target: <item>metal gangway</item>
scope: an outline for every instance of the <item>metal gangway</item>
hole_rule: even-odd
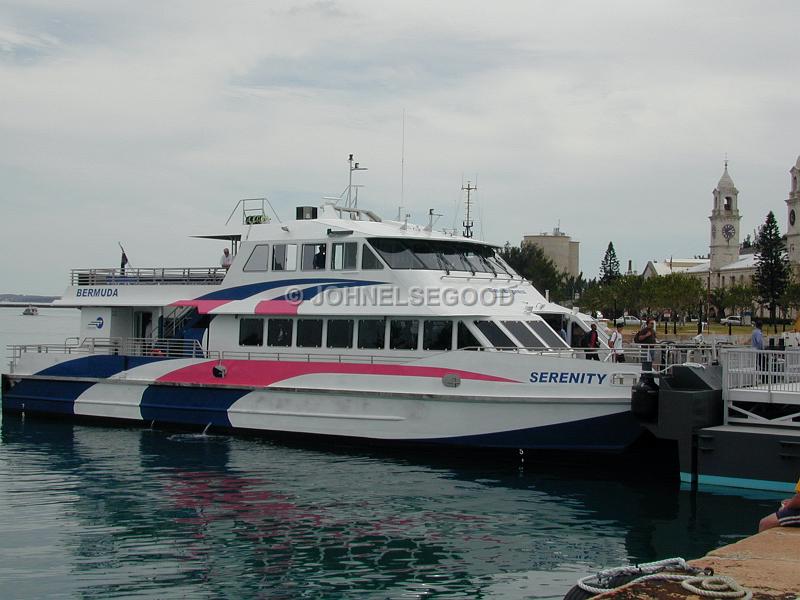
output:
[[[800,429],[800,349],[770,350],[758,350],[751,348],[726,348],[721,355],[721,361],[723,377],[723,400],[725,404],[725,424],[743,424],[782,427]]]

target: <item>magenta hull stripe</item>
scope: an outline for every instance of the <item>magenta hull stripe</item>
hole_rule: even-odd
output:
[[[301,363],[278,361],[254,360],[246,361],[229,360],[221,362],[228,369],[224,380],[213,377],[212,368],[219,361],[210,361],[181,368],[166,374],[158,378],[158,382],[220,384],[262,387],[303,375],[324,374],[377,375],[388,376],[419,377],[438,378],[448,374],[456,374],[463,379],[485,381],[511,383],[521,383],[511,379],[473,372],[435,367],[399,365],[346,364],[319,362],[305,362]]]

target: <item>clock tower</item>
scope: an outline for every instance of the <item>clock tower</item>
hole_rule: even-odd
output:
[[[713,194],[713,209],[710,217],[711,227],[710,250],[710,268],[712,272],[718,272],[720,268],[736,261],[739,257],[739,242],[740,236],[739,227],[741,219],[738,208],[738,192],[728,172],[726,159],[724,171]]]
[[[799,156],[796,163],[790,170],[790,191],[788,199],[786,200],[788,216],[787,237],[786,246],[790,263],[795,267],[800,261],[800,158]]]

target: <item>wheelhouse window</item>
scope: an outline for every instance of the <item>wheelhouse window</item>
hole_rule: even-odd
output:
[[[453,323],[449,320],[425,320],[423,330],[423,350],[450,350],[452,345],[452,339]]]
[[[481,347],[481,344],[463,321],[459,321],[457,328],[457,349]]]
[[[263,346],[263,337],[264,323],[263,319],[245,318],[239,319],[239,346]]]
[[[461,271],[473,273],[491,273],[496,276],[517,277],[513,270],[499,256],[493,247],[483,244],[475,244],[443,240],[426,240],[379,238],[373,238],[367,241],[392,269],[407,269],[451,271]]]
[[[353,344],[353,339],[354,321],[350,319],[329,319],[327,325],[327,340],[326,344],[328,348],[352,348]]]
[[[269,266],[269,244],[257,244],[254,248],[243,269],[246,272],[252,272],[267,271]]]
[[[297,244],[275,244],[273,247],[272,271],[295,271],[297,268]]]
[[[363,349],[383,349],[385,345],[385,319],[360,319],[358,329],[358,348]]]
[[[299,347],[307,347],[318,348],[322,346],[322,337],[323,323],[322,319],[297,319],[297,336],[296,345]]]
[[[361,266],[362,270],[380,270],[385,268],[368,244],[362,244],[362,261]]]
[[[332,251],[331,270],[352,270],[356,269],[357,261],[357,254],[358,246],[357,242],[338,242],[332,244]]]
[[[491,345],[495,347],[516,347],[516,344],[501,330],[497,324],[492,321],[479,320],[481,321],[475,321],[475,325],[479,330],[488,340]]]
[[[315,243],[313,244],[303,244],[301,254],[301,270],[305,271],[326,269],[326,244]]]
[[[527,326],[522,321],[503,321],[502,323],[505,328],[521,343],[523,347],[530,348],[545,348],[546,346],[541,340],[537,338]]]
[[[390,322],[390,349],[397,350],[416,350],[419,336],[419,320],[392,319]]]
[[[555,348],[563,348],[568,347],[567,343],[544,322],[540,321],[527,321],[527,323],[536,334],[540,338],[546,343],[548,347]]]
[[[292,345],[292,340],[293,320],[286,318],[272,318],[268,319],[267,332],[267,345],[273,347],[288,347]]]

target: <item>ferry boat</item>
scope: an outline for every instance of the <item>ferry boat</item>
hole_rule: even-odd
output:
[[[197,236],[224,243],[233,258],[229,267],[82,268],[72,270],[69,287],[53,305],[80,309],[82,327],[77,340],[59,345],[23,345],[11,347],[10,373],[3,375],[2,405],[5,411],[116,420],[130,423],[161,424],[347,438],[367,443],[441,444],[515,449],[624,450],[644,432],[630,412],[631,387],[639,378],[641,365],[612,362],[605,342],[595,358],[568,344],[589,329],[590,317],[554,304],[504,262],[496,247],[468,237],[433,230],[433,216],[427,226],[382,218],[370,211],[339,204],[298,208],[295,221],[270,220],[263,204],[242,201],[234,212],[242,217],[220,232]]]
[[[37,307],[33,306],[28,306],[23,310],[22,315],[25,316],[35,316],[39,314],[38,309]]]

